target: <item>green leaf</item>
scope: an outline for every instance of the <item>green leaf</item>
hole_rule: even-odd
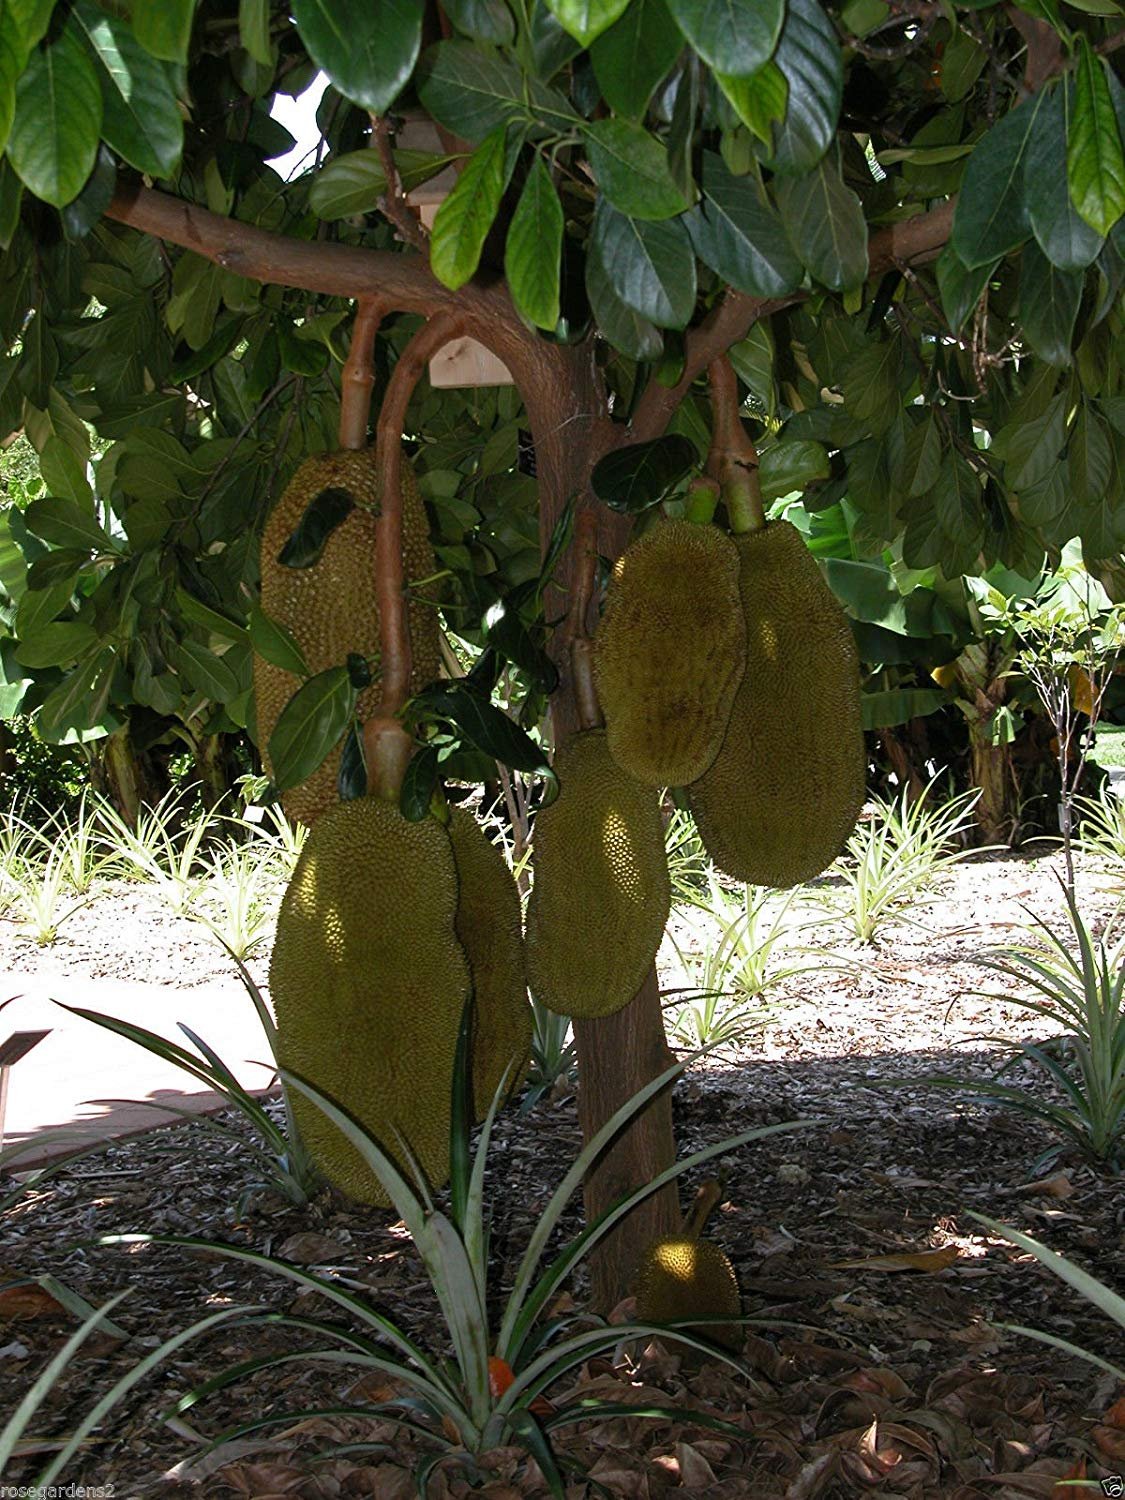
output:
[[[53,546],[102,552],[114,550],[109,537],[90,512],[72,500],[54,497],[33,501],[24,512],[25,523],[33,533]]]
[[[936,262],[937,281],[943,309],[952,332],[959,333],[968,317],[973,312],[996,268],[997,261],[987,262],[978,267],[971,269],[964,265],[951,244],[946,244]]]
[[[86,470],[86,462],[68,444],[58,437],[52,435],[44,444],[39,457],[40,473],[49,494],[71,500],[82,506],[89,512],[94,508]]]
[[[436,747],[428,745],[416,751],[407,766],[400,792],[399,807],[403,817],[409,822],[421,822],[430,815],[433,798],[439,784],[439,755]]]
[[[547,5],[569,35],[586,47],[616,22],[625,10],[630,0],[546,0]]]
[[[170,654],[177,673],[193,688],[218,703],[223,703],[237,696],[239,689],[238,681],[233,671],[221,658],[201,643],[189,638],[181,642]]]
[[[705,152],[702,159],[703,199],[684,218],[697,257],[738,290],[759,297],[780,297],[799,287],[804,272],[775,210],[764,196],[753,173],[735,178],[717,153]]]
[[[843,57],[833,24],[817,0],[790,0],[773,65],[778,68],[788,84],[787,107],[783,119],[772,128],[772,168],[779,173],[802,173],[811,169],[824,155],[835,137],[843,90]]]
[[[369,212],[377,208],[379,200],[387,191],[387,182],[379,153],[368,148],[335,156],[314,176],[309,195],[310,208],[322,219],[336,219]],[[435,176],[458,157],[400,148],[394,152],[394,159],[404,190],[408,192]]]
[[[27,587],[30,592],[51,591],[56,587],[67,589],[68,595],[73,590],[79,574],[89,563],[89,548],[62,548],[53,550],[38,558],[28,570]]]
[[[635,514],[662,502],[682,479],[698,466],[699,458],[694,444],[682,435],[668,434],[657,439],[614,449],[599,460],[592,471],[591,486],[600,500],[612,509],[622,513]]]
[[[1020,312],[1023,330],[1034,351],[1050,365],[1063,365],[1071,363],[1071,343],[1083,287],[1084,273],[1059,270],[1047,258],[1033,239],[1025,245],[1021,255],[1020,288]]]
[[[629,357],[637,360],[652,361],[659,359],[663,351],[663,337],[655,326],[628,306],[617,293],[612,276],[603,263],[596,244],[591,239],[587,249],[585,273],[585,286],[591,309],[601,332],[613,347]]]
[[[24,65],[24,51],[21,35],[15,19],[6,6],[0,8],[0,155],[7,143],[14,115],[17,82]]]
[[[665,148],[657,139],[636,123],[622,119],[596,121],[585,130],[590,165],[601,192],[619,212],[641,220],[665,220],[686,210],[689,204],[672,177]]]
[[[304,780],[316,770],[340,740],[349,724],[354,710],[355,692],[345,665],[317,673],[299,688],[282,711],[268,744],[268,754],[274,783],[279,790],[285,790]]]
[[[139,45],[127,24],[99,10],[90,0],[81,0],[71,15],[92,57],[99,80],[103,105],[102,135],[110,147],[129,164],[155,177],[168,177],[181,157],[184,124],[166,67]]]
[[[553,692],[558,685],[559,676],[557,668],[540,643],[536,634],[525,625],[520,613],[519,592],[513,592],[489,607],[484,616],[487,645],[500,657],[518,667],[547,694]]]
[[[463,686],[450,684],[430,687],[411,700],[411,712],[415,718],[429,717],[453,723],[471,744],[509,768],[526,772],[550,775],[543,750],[517,725],[489,701]]]
[[[634,0],[614,25],[596,40],[590,50],[591,63],[603,97],[615,113],[637,121],[642,118],[655,88],[668,73],[683,47],[683,37],[663,0]]]
[[[442,9],[457,29],[475,40],[502,46],[511,44],[515,38],[515,23],[510,9],[504,0],[445,0]]]
[[[1006,480],[1011,487],[1021,491],[1043,481],[1057,465],[1066,430],[1066,403],[1064,395],[1060,394],[1052,399],[1042,413],[1016,427],[1006,438],[1004,454]]]
[[[186,621],[197,626],[208,635],[240,646],[245,644],[247,632],[243,625],[207,605],[186,588],[178,587],[175,591],[175,603],[180,613]]]
[[[270,37],[270,0],[239,0],[239,39],[242,47],[254,61],[265,67],[271,67],[274,60]]]
[[[267,662],[298,677],[309,676],[309,668],[298,644],[289,629],[266,614],[257,603],[250,610],[248,626],[250,640],[254,651]]]
[[[421,0],[380,0],[376,6],[369,0],[293,0],[292,12],[303,41],[311,57],[343,97],[372,113],[381,114],[394,102],[410,78],[419,54],[424,6]]]
[[[77,197],[92,170],[97,153],[102,115],[101,91],[92,61],[72,31],[67,27],[52,44],[34,51],[17,87],[15,113],[8,144],[8,159],[24,183],[34,195],[59,208]]]
[[[277,562],[291,568],[309,568],[318,561],[331,534],[349,516],[356,504],[350,492],[340,486],[329,486],[322,490],[308,503],[298,523],[278,554]]]
[[[1111,440],[1103,419],[1083,403],[1079,410],[1067,451],[1069,489],[1075,500],[1081,505],[1097,501],[1111,491],[1114,462]]]
[[[36,727],[41,737],[51,742],[58,742],[70,731],[96,726],[105,711],[116,662],[114,654],[107,649],[92,652],[47,696],[36,718]]]
[[[1077,66],[1073,112],[1068,123],[1067,168],[1071,196],[1081,218],[1099,234],[1106,235],[1125,212],[1125,158],[1119,126],[1110,91],[1107,61],[1096,55],[1085,35],[1079,35],[1077,42]]]
[[[16,652],[16,659],[25,666],[38,669],[64,665],[77,659],[97,643],[97,634],[91,626],[75,622],[53,622],[44,624],[35,635],[19,642]]]
[[[785,227],[805,266],[818,281],[835,290],[846,290],[861,285],[867,275],[867,225],[858,196],[845,185],[835,162],[825,157],[806,177],[781,179],[778,184],[779,205]]]
[[[715,71],[714,79],[739,118],[755,138],[772,150],[773,126],[783,120],[788,102],[788,86],[785,77],[774,62],[770,61],[750,76],[738,77]]]
[[[698,54],[713,68],[735,76],[751,74],[770,59],[778,42],[785,11],[785,0],[669,0],[669,7],[680,28]]]
[[[342,748],[337,774],[337,794],[341,802],[355,800],[367,793],[367,770],[363,752],[362,739],[357,722],[353,719]]]
[[[603,199],[597,203],[591,234],[591,246],[601,265],[607,269],[618,297],[628,306],[657,327],[683,328],[693,315],[696,289],[695,260],[688,235],[680,220],[648,222],[632,219],[618,212]]]
[[[992,262],[1024,243],[1031,231],[1025,180],[1026,167],[1037,117],[1045,98],[1041,92],[1001,117],[979,142],[968,160],[957,203],[950,242],[961,262],[971,270]]]
[[[910,425],[901,452],[894,464],[892,479],[896,488],[908,498],[920,497],[931,489],[939,477],[943,454],[942,436],[936,419],[932,413],[923,420]]]
[[[1103,244],[1103,238],[1079,216],[1070,196],[1067,178],[1067,150],[1068,116],[1073,110],[1074,84],[1068,78],[1047,96],[1036,118],[1029,149],[1025,185],[1030,224],[1039,246],[1050,261],[1061,270],[1072,271],[1082,270],[1095,260]]]
[[[157,58],[174,62],[186,63],[194,16],[196,0],[133,0],[132,11],[133,30],[137,40],[145,50]]]
[[[772,447],[763,451],[760,458],[759,473],[762,498],[767,503],[797,491],[802,491],[813,481],[827,478],[829,473],[829,460],[826,448],[820,442],[798,439],[783,439]]]
[[[500,125],[516,118],[526,122],[531,117],[550,130],[568,131],[580,123],[573,109],[559,92],[525,76],[519,68],[465,41],[444,41],[428,49],[420,64],[417,81],[421,102],[437,122],[464,139],[475,143]]]
[[[0,163],[0,251],[8,250],[18,226],[23,192],[23,185],[5,158]],[[0,418],[0,428],[4,421]]]
[[[485,240],[497,214],[514,164],[514,155],[508,151],[507,126],[502,125],[490,132],[469,159],[450,194],[441,204],[434,221],[430,249],[430,268],[439,281],[452,289],[463,286],[476,272]]]
[[[17,607],[15,623],[16,634],[21,638],[29,638],[45,624],[53,620],[64,609],[69,607],[73,591],[72,578],[66,578],[61,581],[40,589],[29,586],[22,596]]]
[[[864,692],[861,702],[863,728],[872,730],[900,725],[916,717],[923,717],[944,707],[949,701],[949,694],[937,689],[889,689]]]
[[[505,274],[516,309],[534,326],[553,332],[559,320],[560,264],[564,226],[563,210],[549,171],[541,157],[536,155],[509,226],[505,251]]]

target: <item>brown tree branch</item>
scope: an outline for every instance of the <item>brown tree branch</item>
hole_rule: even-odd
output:
[[[379,155],[387,185],[387,191],[380,199],[379,206],[384,215],[399,231],[403,239],[428,258],[428,236],[417,214],[406,199],[397,165],[394,160],[389,123],[386,116],[370,115],[373,143]]]
[[[654,376],[638,400],[629,431],[629,442],[640,442],[659,436],[699,375],[720,355],[745,336],[756,320],[806,299],[803,291],[780,299],[762,299],[731,291],[720,301],[700,326],[685,335],[685,360],[683,376],[673,387],[662,386]],[[934,258],[948,241],[956,201],[951,199],[922,215],[887,226],[872,236],[869,248],[869,276],[879,275],[892,267],[897,259],[916,265]]]
[[[712,361],[707,370],[712,414],[712,440],[706,467],[707,476],[719,483],[732,529],[737,533],[761,529],[765,524],[758,471],[758,453],[742,422],[737,376],[729,356],[724,354]]]
[[[366,446],[371,397],[375,379],[374,350],[376,335],[386,312],[385,304],[379,299],[368,297],[359,301],[350,341],[348,356],[341,375],[341,400],[338,437],[339,448],[357,450]]]

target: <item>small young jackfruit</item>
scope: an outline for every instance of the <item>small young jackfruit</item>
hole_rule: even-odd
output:
[[[641,1260],[636,1279],[636,1316],[637,1322],[661,1324],[688,1317],[738,1319],[741,1315],[741,1297],[737,1278],[730,1260],[716,1245],[699,1237],[705,1222],[719,1195],[717,1184],[708,1183],[700,1191],[699,1197],[681,1235],[661,1238],[650,1245]],[[738,1325],[707,1323],[696,1326],[685,1324],[685,1331],[728,1348],[739,1349],[744,1339]]]
[[[724,743],[713,765],[688,790],[689,803],[708,853],[721,870],[743,882],[781,888],[795,885],[816,876],[835,859],[853,828],[863,803],[866,775],[858,656],[851,629],[799,532],[787,521],[773,521],[762,530],[735,538],[741,560],[740,591],[748,633],[745,677],[735,697]]]
[[[380,650],[379,617],[374,583],[379,482],[373,449],[326,452],[303,461],[267,519],[260,547],[261,603],[263,613],[292,632],[311,674],[342,665],[351,652],[377,662]],[[278,562],[278,556],[310,502],[329,486],[347,490],[357,505],[330,535],[316,564],[296,570]],[[402,464],[404,570],[407,581],[429,578],[436,570],[424,505],[408,464]],[[254,656],[254,682],[258,737],[265,766],[269,771],[268,742],[283,709],[302,681],[296,675]],[[337,799],[337,777],[341,751],[337,749],[302,783],[284,792],[282,801],[288,816],[310,825]],[[434,604],[418,598],[409,604],[414,687],[421,687],[439,676],[438,617]],[[357,712],[362,720],[373,712],[381,698],[378,677],[358,695]],[[431,588],[418,591],[432,599]]]
[[[588,730],[574,737],[555,757],[560,789],[557,800],[537,813],[533,846],[534,881],[527,912],[526,952],[528,978],[533,995],[551,1011],[582,1018],[601,1017],[621,1009],[636,995],[656,955],[670,910],[670,887],[658,793],[629,775],[610,755],[604,730]]]
[[[474,992],[474,1024],[472,1057],[474,1102],[477,1119],[485,1116],[507,1068],[506,1094],[510,1096],[521,1083],[528,1064],[532,1037],[532,1016],[526,989],[519,890],[503,857],[470,812],[454,806],[448,828],[459,884],[455,931],[468,960]]]
[[[745,625],[739,602],[739,553],[732,539],[715,526],[683,520],[662,520],[626,549],[615,565],[595,643],[595,677],[611,754],[635,778],[653,786],[686,785],[704,774],[723,744],[732,703],[745,669]]]
[[[458,907],[457,873],[449,836],[436,821],[408,822],[394,805],[370,796],[330,807],[310,831],[280,909],[270,971],[270,989],[277,1017],[279,1062],[337,1100],[371,1132],[404,1170],[407,1166],[399,1136],[435,1187],[448,1176],[452,1081],[459,1025],[471,984],[469,967],[455,930]],[[294,1091],[293,1105],[300,1132],[332,1182],[358,1201],[386,1206],[388,1197],[358,1152],[313,1103]]]

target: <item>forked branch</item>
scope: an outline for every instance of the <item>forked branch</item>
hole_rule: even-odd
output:
[[[374,364],[374,349],[377,332],[387,310],[378,298],[366,298],[359,301],[349,347],[349,353],[341,374],[341,401],[338,438],[340,449],[360,450],[366,446],[371,397],[375,379]]]

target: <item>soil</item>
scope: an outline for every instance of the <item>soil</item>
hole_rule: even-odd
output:
[[[769,1007],[741,1037],[690,1065],[674,1096],[680,1152],[685,1154],[754,1127],[808,1120],[718,1157],[723,1202],[707,1231],[736,1266],[748,1321],[740,1369],[659,1341],[623,1340],[611,1356],[586,1362],[547,1393],[556,1411],[581,1398],[672,1411],[657,1417],[622,1415],[558,1428],[554,1438],[572,1497],[693,1495],[778,1500],[869,1495],[968,1500],[1103,1493],[1097,1480],[1125,1472],[1125,1396],[1110,1372],[1003,1326],[1031,1326],[1122,1365],[1124,1334],[1103,1312],[972,1216],[982,1213],[1035,1236],[1121,1293],[1125,1263],[1125,1202],[1120,1179],[1072,1155],[1040,1163],[1055,1140],[1039,1121],[924,1082],[934,1072],[987,1077],[1006,1055],[1000,1040],[1045,1038],[1058,1028],[1011,1003],[1018,981],[980,967],[981,949],[1026,939],[1029,910],[1060,932],[1066,920],[1057,853],[974,856],[951,868],[864,945],[849,936],[839,875],[818,880],[789,907],[772,964],[800,968],[768,990]],[[236,1115],[226,1115],[233,1136],[193,1122],[112,1143],[24,1195],[5,1213],[0,1265],[8,1281],[47,1273],[95,1305],[126,1289],[114,1316],[126,1338],[95,1335],[70,1362],[29,1429],[47,1446],[4,1471],[16,1483],[37,1473],[52,1436],[71,1431],[95,1399],[173,1333],[236,1303],[348,1324],[326,1297],[256,1265],[177,1245],[97,1245],[102,1234],[190,1235],[285,1259],[356,1288],[435,1354],[445,1353],[439,1311],[411,1242],[393,1213],[358,1208],[327,1192],[301,1209],[252,1186],[258,1171]],[[326,1345],[292,1323],[232,1320],[182,1345],[122,1398],[62,1478],[121,1496],[409,1497],[423,1448],[374,1408],[402,1391],[392,1376],[328,1361],[285,1362],[242,1377],[220,1393],[171,1411],[188,1391],[242,1360]],[[105,975],[168,984],[172,996],[230,973],[228,960],[200,926],[168,915],[150,889],[114,885],[70,921],[53,947],[41,949],[0,928],[0,965],[30,973]],[[492,1214],[491,1298],[498,1303],[530,1232],[580,1144],[573,1090],[565,1081],[523,1114],[510,1109],[497,1122],[485,1187]],[[74,1317],[34,1287],[0,1289],[0,1411],[9,1413],[76,1326]],[[486,1453],[475,1474],[451,1461],[432,1472],[428,1495],[545,1496],[542,1473],[523,1447]],[[661,959],[666,989],[685,984],[704,937],[692,912],[677,909],[667,941]],[[1079,863],[1079,904],[1098,933],[1119,905],[1111,870],[1086,858]],[[283,1419],[209,1451],[210,1439],[263,1416]],[[1032,1066],[1011,1067],[1009,1082],[1050,1098]],[[584,1286],[580,1273],[556,1311],[581,1310]],[[582,1224],[576,1202],[560,1225],[559,1244]],[[260,950],[249,967],[264,983],[268,954]],[[308,1414],[347,1405],[359,1414]],[[683,1180],[687,1202],[700,1173]]]

